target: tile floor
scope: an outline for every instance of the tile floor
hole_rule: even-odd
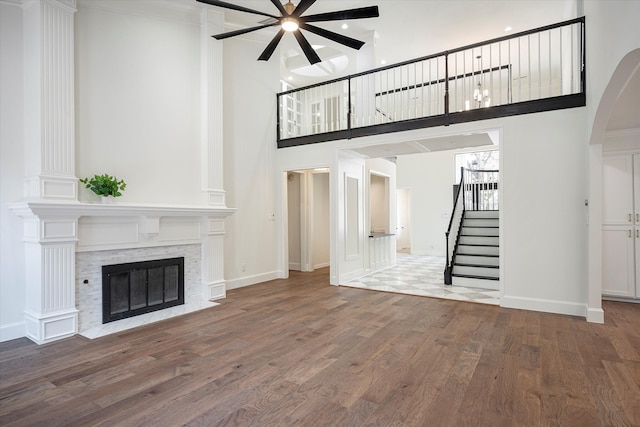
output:
[[[499,291],[444,285],[443,273],[445,262],[444,257],[422,256],[397,253],[397,266],[347,282],[343,286],[414,295],[488,304],[499,305]]]

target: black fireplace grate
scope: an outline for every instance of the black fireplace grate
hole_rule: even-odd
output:
[[[184,257],[102,266],[103,308],[103,324],[118,320],[184,304]]]

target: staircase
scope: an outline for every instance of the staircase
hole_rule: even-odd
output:
[[[453,259],[452,282],[453,286],[459,286],[498,290],[499,286],[499,210],[486,210],[480,211],[466,210],[463,217],[462,224],[458,238],[457,248]]]

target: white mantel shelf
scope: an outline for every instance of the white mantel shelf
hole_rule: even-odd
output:
[[[44,216],[48,217],[55,216],[75,217],[92,216],[137,216],[160,217],[164,216],[181,217],[187,217],[204,216],[222,219],[227,217],[236,212],[235,208],[205,206],[201,205],[173,205],[155,204],[121,203],[115,202],[110,204],[55,201],[42,201],[27,201],[12,203],[10,208],[20,216]]]

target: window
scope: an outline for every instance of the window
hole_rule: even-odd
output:
[[[459,183],[461,178],[460,174],[461,168],[479,170],[499,170],[499,150],[490,150],[485,151],[462,153],[455,154],[455,184]]]

